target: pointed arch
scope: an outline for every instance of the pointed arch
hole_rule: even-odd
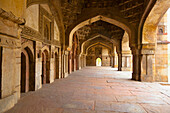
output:
[[[28,47],[30,46],[26,46],[26,47],[22,49],[21,56],[21,92],[35,91],[35,66],[34,57],[32,52],[30,48]]]
[[[90,25],[88,24],[101,20],[107,22],[111,24],[113,24],[125,30],[128,34],[130,38],[130,39],[134,39],[134,38],[136,35],[135,31],[136,31],[132,25],[128,23],[129,22],[119,16],[115,15],[111,17],[104,16],[104,14],[97,14],[99,15],[94,15],[90,17],[86,17],[86,18],[81,20],[81,19],[74,24],[73,26],[69,27],[69,28],[66,33],[68,34],[66,34],[66,38],[68,38],[69,39],[65,39],[69,41],[70,42],[66,42],[66,46],[67,44],[68,46],[67,50],[71,50],[72,41],[74,32],[80,28],[86,25]],[[133,42],[135,41],[130,41]]]

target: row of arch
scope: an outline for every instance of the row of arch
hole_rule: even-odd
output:
[[[67,33],[66,36],[66,40],[69,40],[68,44],[66,41],[66,45],[68,45],[67,51],[68,49],[69,51],[71,47],[72,49],[73,36],[76,30],[77,30],[85,25],[88,25],[90,20],[91,23],[95,22],[99,20],[105,21],[118,26],[125,30],[128,33],[129,37],[129,44],[132,51],[133,57],[133,79],[136,80],[141,80],[141,79],[145,81],[153,81],[153,78],[150,80],[150,77],[146,77],[148,73],[144,73],[141,71],[146,70],[141,68],[146,68],[146,69],[148,72],[152,70],[154,70],[154,66],[152,66],[149,70],[149,67],[141,67],[143,66],[145,62],[149,62],[149,59],[145,59],[145,56],[149,55],[154,58],[154,53],[152,54],[148,52],[148,50],[155,51],[156,47],[156,43],[157,43],[155,38],[156,34],[157,26],[160,20],[164,14],[168,9],[170,5],[169,1],[167,0],[155,1],[153,0],[149,1],[148,5],[137,28],[135,28],[135,26],[126,24],[129,23],[122,20],[124,19],[119,19],[120,21],[115,17],[116,18],[108,18],[107,16],[100,14],[94,16],[90,15],[92,17],[87,17],[82,20],[80,20],[69,28]],[[145,48],[145,46],[153,45],[153,48]],[[150,65],[154,65],[154,61],[153,61],[149,63],[151,64]],[[159,9],[162,9],[158,12],[160,13],[156,13]],[[154,71],[153,73],[150,73],[153,77]],[[164,8],[160,8],[163,6],[165,6]],[[80,52],[84,51],[82,46],[82,51]],[[155,13],[156,15],[156,17],[155,18]],[[92,37],[93,38],[96,36]]]
[[[27,47],[23,48],[21,54],[21,92],[35,91],[35,84],[36,80],[35,71],[35,54],[30,50],[33,50],[34,49],[30,49],[27,45]],[[42,65],[41,80],[41,84],[51,83],[50,82],[50,60],[49,53],[48,49],[44,49],[44,51],[42,48],[41,57]],[[54,79],[59,79],[59,53],[57,52],[55,52],[54,57]]]

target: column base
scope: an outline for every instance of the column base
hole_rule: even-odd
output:
[[[140,75],[135,73],[132,73],[132,80],[141,81]]]

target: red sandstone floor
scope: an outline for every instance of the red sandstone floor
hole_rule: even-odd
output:
[[[130,80],[131,72],[119,72],[112,68],[108,67],[87,67],[83,69],[73,73],[68,77],[64,79],[57,80],[56,79],[54,83],[45,85],[39,90],[34,92],[30,92],[20,99],[20,101],[14,107],[6,113],[116,113],[120,112],[139,113],[170,113],[170,86],[163,86],[158,83],[151,83],[139,82]]]

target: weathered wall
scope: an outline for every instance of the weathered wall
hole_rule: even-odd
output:
[[[1,82],[1,87],[0,108],[0,112],[3,112],[12,107],[13,107],[20,97],[20,75],[21,69],[20,71],[21,54],[17,54],[21,52],[20,47],[20,33],[21,29],[20,29],[19,25],[24,23],[24,22],[21,18],[21,20],[13,15],[16,18],[11,17],[11,13],[9,13],[1,9],[0,10],[2,13],[3,11],[2,15],[0,13],[0,45],[2,48],[2,60],[1,65],[2,63]],[[5,15],[5,16],[1,16],[3,15]]]
[[[37,31],[39,30],[39,5],[37,4],[30,6],[26,9],[25,19],[26,21],[26,26],[30,27]]]
[[[35,65],[31,65],[34,70],[35,68],[35,73],[30,73],[34,75],[35,79],[34,84],[35,84],[34,89],[36,90],[41,88],[42,86],[42,50],[44,47],[48,47],[45,49],[49,50],[50,70],[50,76],[49,74],[50,79],[50,83],[54,81],[55,70],[56,70],[55,64],[54,53],[57,51],[59,55],[59,78],[61,78],[61,49],[59,41],[60,41],[59,30],[58,26],[55,22],[52,16],[50,9],[47,4],[43,4],[39,5],[39,4],[32,5],[27,8],[25,7],[26,1],[24,0],[8,0],[10,1],[1,0],[0,3],[0,13],[1,11],[0,18],[0,45],[2,48],[2,72],[1,87],[0,108],[0,112],[3,112],[13,107],[20,97],[21,91],[20,92],[21,82],[21,50],[27,46],[31,47],[31,51],[34,56],[33,59],[33,64]],[[42,28],[39,23],[44,24],[39,21],[42,21],[42,17],[40,20],[40,7],[38,6],[41,6],[41,17],[44,15],[48,16],[50,20],[51,24],[50,30],[51,34],[51,40],[47,40],[44,45],[44,37],[43,39],[44,33],[44,28]],[[25,18],[26,22],[22,19],[18,18],[18,17],[22,17]],[[12,13],[5,12],[7,11],[11,11]],[[52,40],[56,39],[57,43]],[[3,10],[3,9],[7,10],[5,11]],[[32,82],[34,81],[30,81],[28,82]],[[24,44],[27,43],[28,41],[28,44]],[[40,28],[41,32],[39,30]]]
[[[168,80],[168,45],[167,41],[168,43],[167,28],[167,13],[166,13],[161,20],[158,25],[157,32],[157,37],[156,35],[157,41],[157,46],[155,52],[155,67],[156,71],[155,76],[155,81],[167,82]]]

